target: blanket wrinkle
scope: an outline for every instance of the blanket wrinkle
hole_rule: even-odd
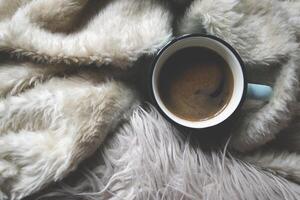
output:
[[[105,84],[93,84],[75,76],[61,80],[57,78],[53,78],[46,83],[40,85],[17,96],[12,96],[1,102],[1,115],[0,128],[1,134],[0,147],[1,161],[12,163],[18,169],[17,174],[13,174],[8,177],[5,167],[1,173],[1,178],[4,183],[11,183],[8,185],[2,185],[11,191],[11,199],[18,199],[37,190],[42,187],[50,181],[56,181],[61,179],[72,170],[74,170],[80,161],[91,155],[102,142],[107,134],[116,126],[123,114],[134,101],[135,95],[129,88],[120,83],[113,81],[108,82]],[[75,94],[76,101],[72,100]],[[128,96],[125,100],[122,96]]]
[[[171,34],[170,24],[171,16],[159,2],[146,0],[142,1],[133,0],[117,1],[113,1],[102,9],[95,17],[88,21],[86,28],[78,32],[71,34],[52,33],[46,30],[41,28],[48,21],[55,21],[55,25],[59,25],[57,21],[63,21],[59,17],[64,19],[64,15],[57,15],[58,9],[60,13],[69,8],[72,13],[74,12],[74,1],[78,3],[81,1],[75,0],[50,1],[50,6],[54,7],[62,5],[56,9],[48,9],[48,1],[41,0],[33,1],[18,9],[14,15],[8,20],[3,20],[0,24],[1,29],[0,36],[0,49],[18,57],[26,57],[38,62],[74,64],[79,65],[94,64],[100,66],[104,64],[113,64],[124,69],[143,54],[152,54],[170,38]],[[45,20],[39,16],[39,12],[34,12],[34,10],[45,8],[49,14],[42,12],[49,18]],[[109,34],[104,30],[110,30]],[[37,20],[42,20],[41,24],[36,25],[41,22]],[[59,4],[54,2],[60,2]],[[116,26],[117,24],[122,26]]]
[[[299,137],[300,95],[299,90],[300,60],[300,1],[270,0],[261,1],[255,0],[106,0],[102,1],[92,0],[0,0],[0,200],[41,199],[232,199],[300,199]],[[271,85],[274,91],[269,102],[246,101],[236,121],[232,124],[233,128],[219,130],[220,137],[213,142],[203,137],[192,137],[190,131],[178,130],[168,122],[151,106],[138,107],[144,101],[146,73],[154,54],[171,38],[190,33],[198,33],[216,35],[231,44],[240,54],[246,65],[249,81]],[[218,144],[218,150],[204,148],[211,143]],[[231,135],[227,149],[222,153],[225,143],[229,134]]]

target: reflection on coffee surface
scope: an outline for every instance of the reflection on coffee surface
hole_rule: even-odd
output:
[[[207,120],[217,115],[226,107],[230,100],[233,92],[233,76],[230,68],[224,59],[214,51],[207,48],[197,47],[188,47],[177,52],[168,59],[163,66],[159,76],[159,82],[158,86],[159,94],[164,104],[168,110],[177,116],[186,120],[195,121]]]

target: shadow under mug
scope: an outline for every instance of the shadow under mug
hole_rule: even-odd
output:
[[[272,94],[272,88],[268,86],[264,85],[248,83],[246,77],[244,64],[240,56],[234,48],[226,42],[219,38],[211,35],[191,34],[185,35],[176,38],[167,43],[156,55],[151,68],[151,90],[152,98],[159,110],[165,117],[178,125],[189,128],[198,129],[213,127],[220,124],[230,117],[239,110],[246,97],[259,100],[268,100]],[[180,118],[167,109],[159,94],[158,89],[160,71],[164,66],[165,62],[175,53],[189,47],[202,47],[210,49],[214,51],[226,61],[232,72],[233,76],[233,92],[228,104],[219,114],[211,118],[205,120],[191,121]]]

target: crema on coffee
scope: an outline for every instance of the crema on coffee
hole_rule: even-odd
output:
[[[226,107],[230,100],[233,92],[233,75],[230,68],[224,59],[214,51],[207,48],[199,47],[190,47],[181,50],[172,55],[164,64],[160,72],[158,87],[159,94],[166,108],[175,115],[183,119],[191,121],[197,121],[206,120],[217,115]]]

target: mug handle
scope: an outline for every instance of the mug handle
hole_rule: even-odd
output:
[[[251,99],[267,101],[271,98],[273,92],[272,87],[265,85],[258,84],[248,83],[247,88],[247,98]]]

